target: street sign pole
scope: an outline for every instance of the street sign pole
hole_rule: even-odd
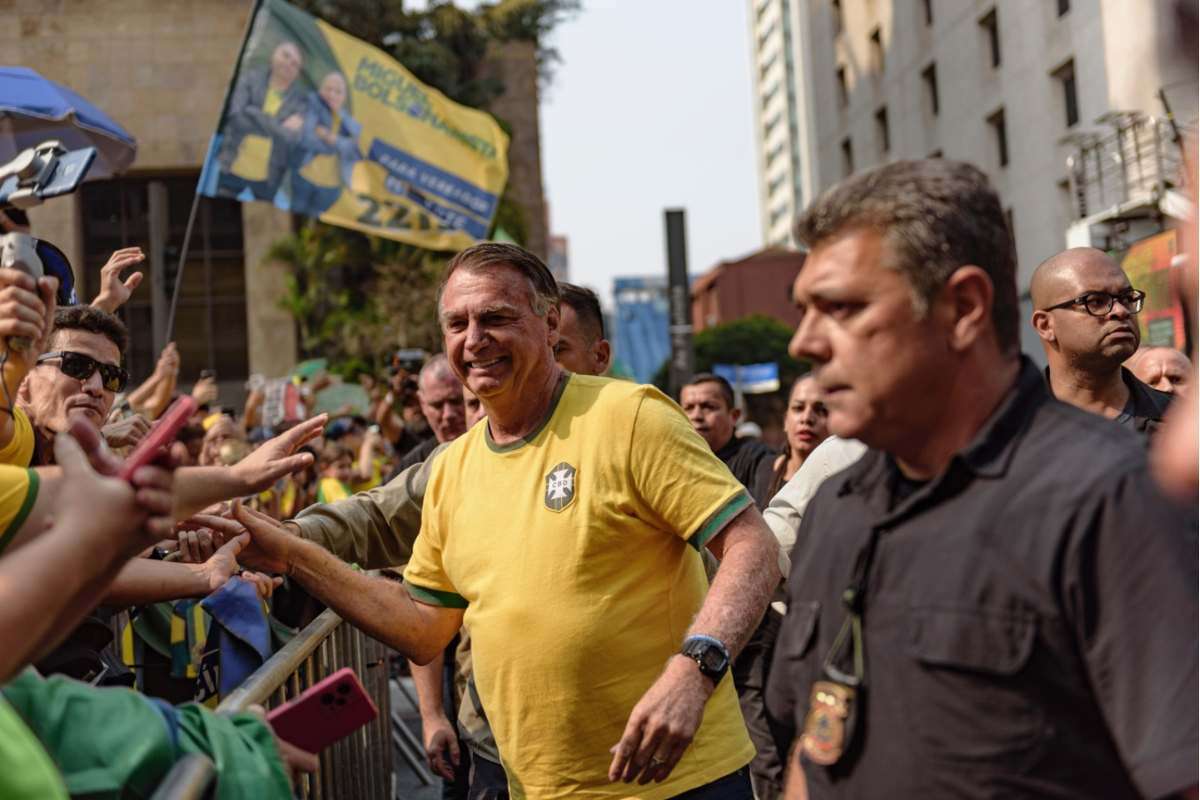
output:
[[[671,352],[668,375],[670,394],[677,399],[682,388],[694,373],[694,357],[692,341],[691,307],[687,265],[685,211],[681,209],[667,209],[665,213],[666,243],[667,254]]]

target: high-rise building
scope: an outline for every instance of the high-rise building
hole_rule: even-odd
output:
[[[1041,261],[1066,246],[1065,230],[1075,217],[1066,160],[1079,149],[1079,139],[1111,132],[1120,111],[1165,116],[1160,89],[1184,126],[1195,121],[1198,88],[1194,66],[1178,58],[1175,5],[1171,0],[835,0],[750,0],[756,77],[766,245],[777,242],[784,228],[780,164],[799,164],[793,195],[805,202],[850,173],[897,159],[941,156],[973,162],[987,173],[1001,196],[1015,237],[1019,261],[1019,289],[1027,294],[1029,276]],[[780,64],[795,77],[790,81],[780,73]],[[798,107],[794,123],[788,115]]]
[[[667,281],[665,276],[614,277],[612,293],[614,302],[614,324],[610,326],[614,352],[614,371],[629,376],[642,383],[649,382],[670,355],[671,349],[669,329],[670,319]]]
[[[804,55],[801,50],[802,35],[797,26],[804,21],[794,10],[802,0],[751,0],[751,48],[753,55],[754,106],[759,186],[759,201],[764,246],[785,246],[791,243],[791,222],[807,200],[806,187],[811,181],[803,155],[808,149],[807,132],[802,125],[804,94]]]

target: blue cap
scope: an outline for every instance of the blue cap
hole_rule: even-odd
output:
[[[65,254],[53,244],[43,240],[36,240],[35,249],[42,263],[44,275],[57,278],[59,283],[57,295],[57,302],[59,306],[77,305],[78,301],[75,290],[73,270]]]

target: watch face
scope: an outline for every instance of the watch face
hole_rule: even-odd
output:
[[[705,670],[712,672],[717,672],[723,670],[726,664],[726,658],[716,646],[707,648],[702,657]]]

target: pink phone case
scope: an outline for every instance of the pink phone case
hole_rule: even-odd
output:
[[[184,395],[179,397],[155,423],[145,437],[134,449],[122,464],[119,475],[123,479],[128,481],[137,469],[152,461],[163,447],[168,446],[195,411],[197,407],[196,401],[190,396]]]
[[[317,753],[375,719],[378,715],[377,708],[365,691],[353,670],[348,667],[335,672],[290,701],[269,711],[266,719],[280,738],[309,753]]]

